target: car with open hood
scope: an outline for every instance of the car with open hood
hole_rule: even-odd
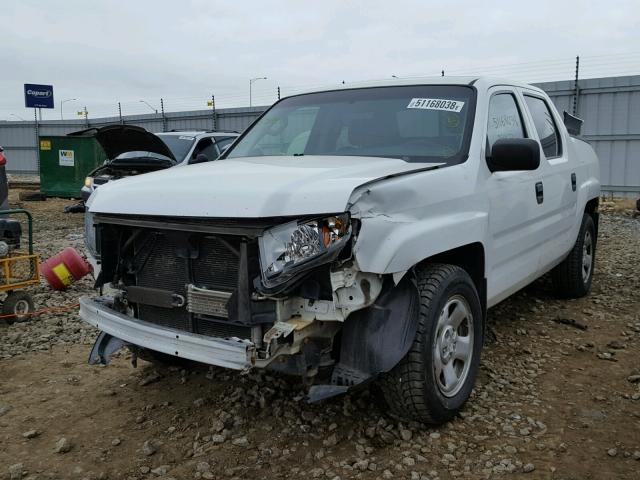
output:
[[[224,149],[238,136],[238,132],[226,131],[176,131],[157,133],[151,133],[141,127],[129,125],[112,125],[100,128],[93,128],[70,134],[76,136],[94,136],[107,155],[108,161],[88,174],[81,189],[82,198],[86,201],[97,187],[110,181],[163,169],[179,165],[186,165],[205,162],[217,159]]]
[[[439,424],[452,418],[469,398],[478,372],[488,309],[550,271],[556,295],[576,298],[589,293],[593,276],[598,225],[599,165],[592,147],[579,136],[581,121],[566,113],[562,117],[542,89],[502,79],[440,77],[338,87],[286,97],[273,105],[215,162],[128,178],[102,187],[88,200],[86,239],[97,273],[96,288],[110,287],[109,293],[80,298],[80,317],[101,331],[90,355],[90,363],[107,363],[111,354],[124,346],[143,358],[178,357],[242,371],[259,368],[301,376],[309,386],[308,399],[316,401],[377,382],[394,414],[410,420]]]

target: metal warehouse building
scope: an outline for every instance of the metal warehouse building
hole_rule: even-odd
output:
[[[541,83],[537,85],[548,93],[560,111],[575,111],[577,116],[584,119],[583,137],[592,144],[600,159],[602,190],[622,194],[640,193],[640,75],[632,76],[611,77],[580,80],[576,89],[574,80]],[[10,162],[8,167],[9,173],[38,173],[37,135],[61,135],[90,127],[97,127],[120,122],[120,118],[112,117],[89,120],[55,120],[38,122],[30,121],[0,122],[0,143],[5,149]],[[266,107],[218,109],[217,111],[203,110],[171,113],[127,116],[122,117],[123,123],[141,126],[152,132],[175,129],[183,130],[194,129],[204,130],[213,128],[242,131],[263,112]]]

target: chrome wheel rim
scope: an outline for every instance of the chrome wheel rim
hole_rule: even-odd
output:
[[[592,269],[593,261],[593,241],[592,237],[591,232],[587,230],[584,239],[583,244],[582,267],[582,275],[583,281],[586,285],[590,277]]]
[[[468,376],[473,355],[474,341],[473,318],[470,307],[465,298],[459,295],[455,295],[449,298],[439,315],[436,329],[435,344],[433,350],[433,357],[434,373],[438,389],[445,397],[453,397],[462,389]]]
[[[14,308],[14,314],[18,317],[22,317],[29,313],[29,303],[25,300],[18,300],[15,305]]]

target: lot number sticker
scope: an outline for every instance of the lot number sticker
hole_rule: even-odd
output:
[[[425,98],[413,98],[408,105],[407,108],[414,109],[439,110],[459,113],[463,107],[465,102],[445,99]]]
[[[72,150],[59,150],[59,165],[62,166],[72,166],[72,168],[75,164],[74,159],[74,151]]]

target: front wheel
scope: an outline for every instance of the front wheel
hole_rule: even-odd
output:
[[[433,424],[443,423],[453,418],[470,396],[478,370],[483,339],[483,313],[477,290],[467,272],[459,267],[445,264],[431,264],[420,270],[417,275],[420,304],[418,328],[411,348],[401,362],[382,378],[381,385],[386,400],[393,414],[402,418]]]
[[[552,270],[552,279],[555,292],[560,296],[566,298],[577,298],[582,297],[588,294],[591,288],[595,263],[596,241],[596,233],[594,221],[591,215],[584,213],[577,240],[567,258]]]

